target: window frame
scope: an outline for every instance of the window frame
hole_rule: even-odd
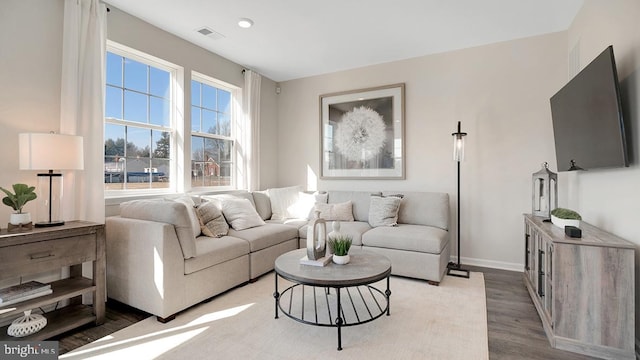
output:
[[[184,106],[184,94],[179,90],[184,82],[184,69],[180,66],[167,61],[115,42],[107,40],[106,51],[141,63],[150,66],[169,72],[170,76],[169,85],[169,127],[147,123],[143,123],[106,117],[106,111],[103,117],[103,126],[109,124],[134,127],[158,131],[168,131],[170,135],[170,164],[169,187],[156,189],[133,189],[107,190],[104,183],[105,199],[137,196],[167,194],[174,194],[184,187],[183,174],[178,174],[180,159],[184,158],[183,153],[184,146],[178,140],[184,132],[184,119],[182,115]],[[105,74],[105,110],[106,108],[106,72]],[[105,135],[102,142],[106,141]]]
[[[185,179],[185,183],[188,183],[191,190],[195,192],[202,192],[221,191],[236,190],[238,187],[239,168],[238,161],[238,147],[241,142],[238,138],[239,130],[239,123],[241,119],[239,105],[241,102],[241,97],[242,89],[236,86],[195,71],[191,71],[191,76],[188,86],[190,90],[192,81],[199,82],[231,93],[230,106],[230,135],[228,136],[193,131],[191,121],[193,117],[191,113],[191,109],[193,105],[191,100],[192,96],[191,93],[188,101],[189,115],[188,127],[184,128],[188,138],[188,148],[190,150],[186,152],[185,161],[189,163],[188,170],[189,177]],[[232,142],[231,157],[231,171],[232,177],[230,185],[226,186],[192,186],[191,177],[191,160],[193,147],[191,140],[193,136],[211,139],[227,140]]]

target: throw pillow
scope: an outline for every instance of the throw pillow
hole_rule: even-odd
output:
[[[189,217],[191,224],[192,230],[195,237],[199,236],[201,234],[201,230],[200,223],[198,217],[196,213],[196,205],[194,201],[191,196],[187,195],[176,198],[166,198],[166,200],[182,203],[188,208]]]
[[[227,235],[229,227],[220,209],[212,202],[205,202],[196,209],[197,214],[201,225],[201,229],[203,234],[210,237],[221,237]]]
[[[284,220],[289,218],[293,218],[298,214],[290,213],[289,208],[299,200],[299,193],[303,190],[301,186],[291,186],[293,187],[275,188],[269,189],[267,190],[271,203],[272,216],[271,217],[272,220]]]
[[[248,199],[241,198],[233,199],[230,198],[226,199],[221,199],[221,209],[224,216],[232,228],[238,231],[262,225],[266,224],[265,223],[258,214],[252,204]]]
[[[402,197],[395,195],[386,197],[378,196],[371,196],[368,222],[372,227],[385,226],[397,226],[398,214]]]
[[[298,192],[298,201],[293,204],[289,206],[288,211],[290,218],[299,219],[312,219],[314,214],[314,207],[316,203],[327,203],[328,194],[316,192],[312,193]]]
[[[316,203],[314,209],[316,211],[320,211],[319,217],[325,220],[332,221],[354,221],[351,200],[343,203],[336,203],[330,204]]]

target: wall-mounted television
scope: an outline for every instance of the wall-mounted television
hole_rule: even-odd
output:
[[[618,79],[614,56],[613,47],[609,46],[554,95],[550,99],[558,171],[585,170],[600,168],[629,167]]]

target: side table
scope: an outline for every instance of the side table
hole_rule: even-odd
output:
[[[15,340],[43,340],[75,328],[92,322],[98,325],[104,323],[106,294],[105,272],[106,268],[104,224],[82,221],[69,221],[60,227],[37,228],[27,231],[11,232],[6,229],[0,230],[0,280],[3,280],[55,270],[70,266],[70,277],[50,283],[53,293],[44,296],[5,306],[0,305],[0,319],[17,318],[25,311],[69,299],[70,304],[66,307],[43,314],[48,322],[44,329],[27,337],[15,338],[7,335],[7,326],[0,328],[0,341]],[[93,262],[93,279],[82,277],[82,266],[83,262]],[[93,306],[82,304],[82,294],[93,294]]]

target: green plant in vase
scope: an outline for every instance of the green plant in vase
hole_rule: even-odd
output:
[[[29,213],[23,213],[23,208],[28,202],[36,199],[35,187],[29,186],[25,184],[18,183],[12,185],[13,192],[1,187],[0,188],[7,196],[2,199],[2,203],[12,208],[16,213],[11,214],[10,223],[14,225],[26,224],[30,222],[31,218]]]
[[[563,229],[566,226],[572,226],[579,227],[580,223],[582,219],[579,213],[573,210],[564,208],[556,208],[551,211],[551,220],[553,224]]]
[[[350,257],[348,253],[352,244],[352,237],[344,235],[339,236],[329,240],[328,243],[330,247],[333,251],[333,262],[339,264],[345,264],[350,261]]]

